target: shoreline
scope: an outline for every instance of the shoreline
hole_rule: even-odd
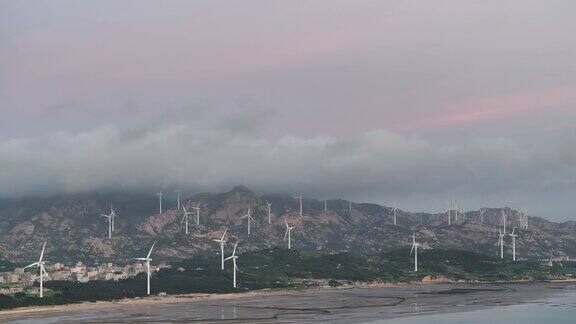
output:
[[[263,297],[282,296],[301,293],[330,292],[358,289],[392,288],[397,289],[406,288],[407,291],[418,287],[435,286],[458,286],[462,285],[471,286],[478,286],[493,285],[498,286],[511,285],[534,286],[545,284],[563,284],[575,283],[576,280],[571,279],[567,280],[556,280],[544,282],[528,281],[484,282],[458,282],[441,280],[415,283],[372,283],[348,285],[339,287],[321,286],[302,289],[280,289],[276,290],[268,289],[236,293],[198,293],[174,295],[129,298],[111,301],[98,301],[92,302],[88,301],[71,304],[47,306],[32,306],[13,309],[0,310],[0,318],[7,317],[45,315],[72,312],[78,312],[97,309],[107,309],[115,307],[130,306],[139,306],[175,304],[190,302],[239,300],[257,297]]]

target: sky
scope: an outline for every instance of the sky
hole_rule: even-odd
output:
[[[456,201],[461,210],[508,206],[555,220],[576,220],[573,203],[576,187],[576,39],[575,1],[492,0],[384,1],[347,0],[281,1],[268,0],[114,1],[33,0],[0,2],[0,197],[126,190],[149,192],[178,189],[188,193],[228,190],[237,185],[246,185],[260,194],[303,194],[311,199],[340,198],[391,205],[414,211],[443,211],[448,201]]]

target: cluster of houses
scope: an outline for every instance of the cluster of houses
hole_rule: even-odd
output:
[[[73,265],[66,265],[62,263],[55,263],[45,267],[49,277],[44,276],[44,281],[54,280],[67,281],[86,282],[96,280],[102,280],[106,281],[111,280],[116,281],[129,278],[146,272],[146,264],[142,262],[138,262],[130,265],[120,266],[109,263],[93,266],[87,266],[80,261]],[[39,273],[26,271],[22,268],[17,268],[11,272],[0,272],[0,294],[12,294],[20,292],[27,292],[32,293],[37,292],[38,287],[33,287],[33,283],[39,279]],[[156,266],[151,266],[150,272],[155,272],[163,268],[170,267],[166,263],[162,263]]]

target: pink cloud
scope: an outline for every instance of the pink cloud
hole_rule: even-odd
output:
[[[405,123],[395,126],[394,129],[399,131],[408,130],[414,130],[420,128],[440,128],[453,125],[457,125],[483,121],[503,119],[509,116],[522,112],[547,110],[576,109],[576,85],[565,85],[558,87],[521,92],[484,98],[442,106],[433,107],[432,110],[445,111],[449,112],[434,115],[434,116]],[[573,103],[575,107],[565,107]]]

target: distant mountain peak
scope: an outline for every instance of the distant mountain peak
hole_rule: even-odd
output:
[[[240,185],[236,186],[230,191],[227,193],[242,193],[250,195],[255,195],[255,193],[249,188],[243,185]]]

